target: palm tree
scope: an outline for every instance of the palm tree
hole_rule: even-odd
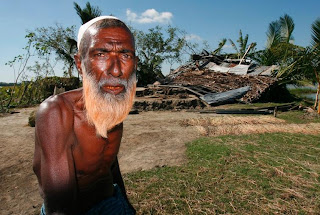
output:
[[[220,54],[222,49],[226,43],[227,41],[226,37],[225,39],[224,37],[219,43],[218,48],[216,49],[211,53],[214,55],[219,55]]]
[[[312,59],[311,64],[313,68],[313,73],[314,71],[315,78],[318,84],[317,92],[316,95],[316,99],[315,103],[314,108],[316,108],[318,102],[318,114],[320,114],[320,104],[319,100],[320,86],[320,18],[319,18],[312,24],[311,29],[312,33],[311,34],[312,42],[311,40],[312,54]]]
[[[314,51],[320,52],[320,18],[318,18],[312,25],[311,30],[312,28],[312,33],[311,37],[312,39],[311,43],[313,47],[316,50]]]
[[[283,43],[287,44],[292,42],[294,38],[292,34],[295,26],[293,19],[288,15],[286,13],[285,15],[279,18],[279,20],[271,22],[268,29],[267,34],[267,43],[266,48],[269,49],[275,47],[280,44]]]
[[[40,56],[45,56],[48,54],[50,55],[51,52],[55,52],[57,55],[56,59],[64,61],[65,68],[67,68],[66,75],[67,73],[69,77],[73,77],[74,61],[73,57],[77,50],[77,46],[74,38],[75,36],[75,26],[65,28],[57,23],[56,26],[50,27],[46,27],[36,28],[33,32],[29,32],[29,35],[33,35],[29,39],[31,40],[32,44],[35,48]]]
[[[75,65],[74,58],[73,56],[77,51],[77,44],[76,40],[70,37],[67,37],[66,40],[66,46],[64,47],[65,49],[58,47],[56,51],[58,55],[60,58],[65,60],[69,66],[68,65],[68,69],[67,73],[71,79],[72,75],[73,77],[72,72]]]
[[[74,3],[74,7],[77,13],[81,20],[81,24],[83,24],[87,22],[96,17],[101,16],[101,12],[102,13],[99,7],[95,7],[91,6],[90,2],[87,2],[85,7],[82,9],[75,1]]]
[[[289,15],[285,14],[277,20],[270,23],[266,34],[267,38],[266,49],[261,51],[257,52],[255,59],[262,65],[275,65],[273,64],[279,65],[283,68],[285,68],[292,63],[292,56],[298,51],[300,51],[301,47],[295,46],[293,43],[293,33],[295,25],[293,19]],[[285,73],[280,73],[283,74]]]
[[[72,2],[74,3],[74,8],[76,11],[81,20],[81,24],[84,24],[94,18],[100,16],[102,12],[101,11],[98,7],[95,7],[90,4],[90,2],[87,2],[85,7],[82,9],[76,2]],[[77,41],[72,38],[68,38],[68,42],[70,47],[70,49],[77,49]],[[73,61],[73,58],[68,58],[68,60]],[[63,51],[59,54],[64,55]],[[70,68],[69,69],[70,71]]]
[[[248,54],[254,52],[254,49],[256,45],[256,43],[254,42],[250,44],[248,44],[248,34],[244,35],[246,36],[244,38],[241,29],[239,32],[239,39],[237,41],[239,45],[239,48],[237,48],[237,47],[233,41],[234,40],[229,39],[229,41],[234,49],[235,49],[236,53],[238,57],[238,59],[244,58],[246,54]]]
[[[274,21],[270,23],[269,26],[268,30],[266,34],[267,34],[267,41],[266,48],[269,49],[275,46],[280,43],[281,39],[281,35],[280,30],[281,29],[279,21]]]
[[[293,20],[289,15],[285,14],[282,18],[281,16],[279,21],[280,23],[281,29],[280,34],[281,32],[281,42],[288,43],[290,43],[290,41],[293,41],[294,37],[293,39],[292,33],[294,29],[295,25]]]
[[[290,80],[302,84],[313,84],[317,83],[318,86],[317,89],[316,97],[314,105],[314,109],[318,108],[318,114],[320,114],[320,104],[319,100],[320,86],[320,17],[311,25],[311,43],[308,47],[298,50],[292,55],[293,57],[292,63],[282,69],[281,73],[285,76],[290,77]]]

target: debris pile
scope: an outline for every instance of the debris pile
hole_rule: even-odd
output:
[[[191,94],[186,88],[180,87],[174,87],[167,85],[150,85],[143,88],[139,87],[136,91],[136,96],[134,105],[134,109],[141,111],[164,110],[174,110],[191,109],[195,109],[199,110],[204,108],[207,105],[199,99],[196,95]]]
[[[242,59],[225,59],[221,56],[210,54],[205,50],[199,55],[192,55],[192,61],[182,66],[173,71],[166,77],[165,84],[187,86],[201,86],[213,91],[210,93],[220,93],[245,87],[250,87],[249,91],[241,98],[241,101],[248,103],[258,100],[264,92],[265,92],[276,83],[277,79],[272,77],[273,72],[279,68],[275,65],[271,66],[259,66],[253,63],[252,60],[244,58]]]
[[[200,108],[214,106],[227,103],[232,103],[238,101],[249,103],[259,100],[262,96],[274,86],[276,86],[277,79],[272,77],[273,72],[279,68],[276,66],[259,66],[255,64],[250,60],[245,58],[239,59],[225,59],[221,56],[210,54],[205,50],[199,55],[192,55],[192,61],[180,67],[173,71],[160,83],[148,86],[137,92],[137,97],[135,107],[140,110],[179,109]]]
[[[199,71],[186,70],[178,75],[173,79],[169,81],[167,80],[170,85],[195,86],[201,86],[205,87],[209,89],[214,93],[219,93],[240,88],[243,87],[250,86],[250,90],[241,98],[241,101],[246,102],[252,102],[258,100],[264,92],[274,84],[277,80],[274,78],[263,76],[257,76],[239,75],[228,73],[215,72],[208,69]]]

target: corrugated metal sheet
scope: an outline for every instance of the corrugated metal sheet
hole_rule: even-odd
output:
[[[248,71],[250,65],[238,65],[229,69],[229,73],[231,73],[239,75],[246,75]]]

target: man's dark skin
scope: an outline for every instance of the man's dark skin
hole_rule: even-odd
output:
[[[117,183],[126,199],[125,190],[120,172],[117,158],[123,131],[122,123],[109,130],[107,138],[98,136],[94,126],[89,125],[86,117],[83,96],[83,89],[78,89],[49,98],[41,104],[36,117],[35,150],[33,167],[38,179],[47,214],[75,214],[89,210],[95,204],[113,195],[113,183]],[[107,78],[111,76],[127,80],[136,69],[137,59],[135,55],[134,38],[127,28],[119,27],[107,27],[94,32],[88,31],[83,37],[89,41],[89,47],[81,54],[75,55],[75,60],[78,71],[82,76],[82,63],[98,82],[102,77]],[[106,90],[102,93],[108,93],[119,94],[123,89],[116,87]]]

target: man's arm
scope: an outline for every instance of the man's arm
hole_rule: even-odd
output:
[[[74,141],[73,120],[73,114],[70,108],[62,98],[56,96],[48,99],[43,103],[41,104],[36,117],[36,132],[34,166],[34,170],[38,178],[39,183],[43,193],[44,201],[46,210],[46,214],[71,214],[74,212],[76,196],[76,183],[74,165],[72,153],[72,145]]]
[[[118,160],[117,156],[116,159],[113,164],[112,167],[113,183],[119,184],[118,185],[120,188],[124,197],[127,199],[126,191],[125,188],[122,176],[120,170]]]
[[[118,160],[117,156],[116,159],[113,164],[111,169],[113,176],[113,183],[117,183],[120,188],[124,197],[128,203],[128,204],[131,208],[131,209],[135,211],[134,207],[133,207],[129,201],[127,196],[126,191],[122,177],[119,166]]]
[[[128,203],[129,206],[135,211],[135,210],[131,204],[130,203],[127,196],[125,187],[121,173],[118,160],[118,157],[116,157],[111,167],[111,170],[113,178],[113,183],[116,183],[119,187],[122,193],[122,194]],[[122,138],[123,128],[123,123],[121,123],[111,130],[108,134],[108,140],[111,142],[117,142],[120,144]]]

